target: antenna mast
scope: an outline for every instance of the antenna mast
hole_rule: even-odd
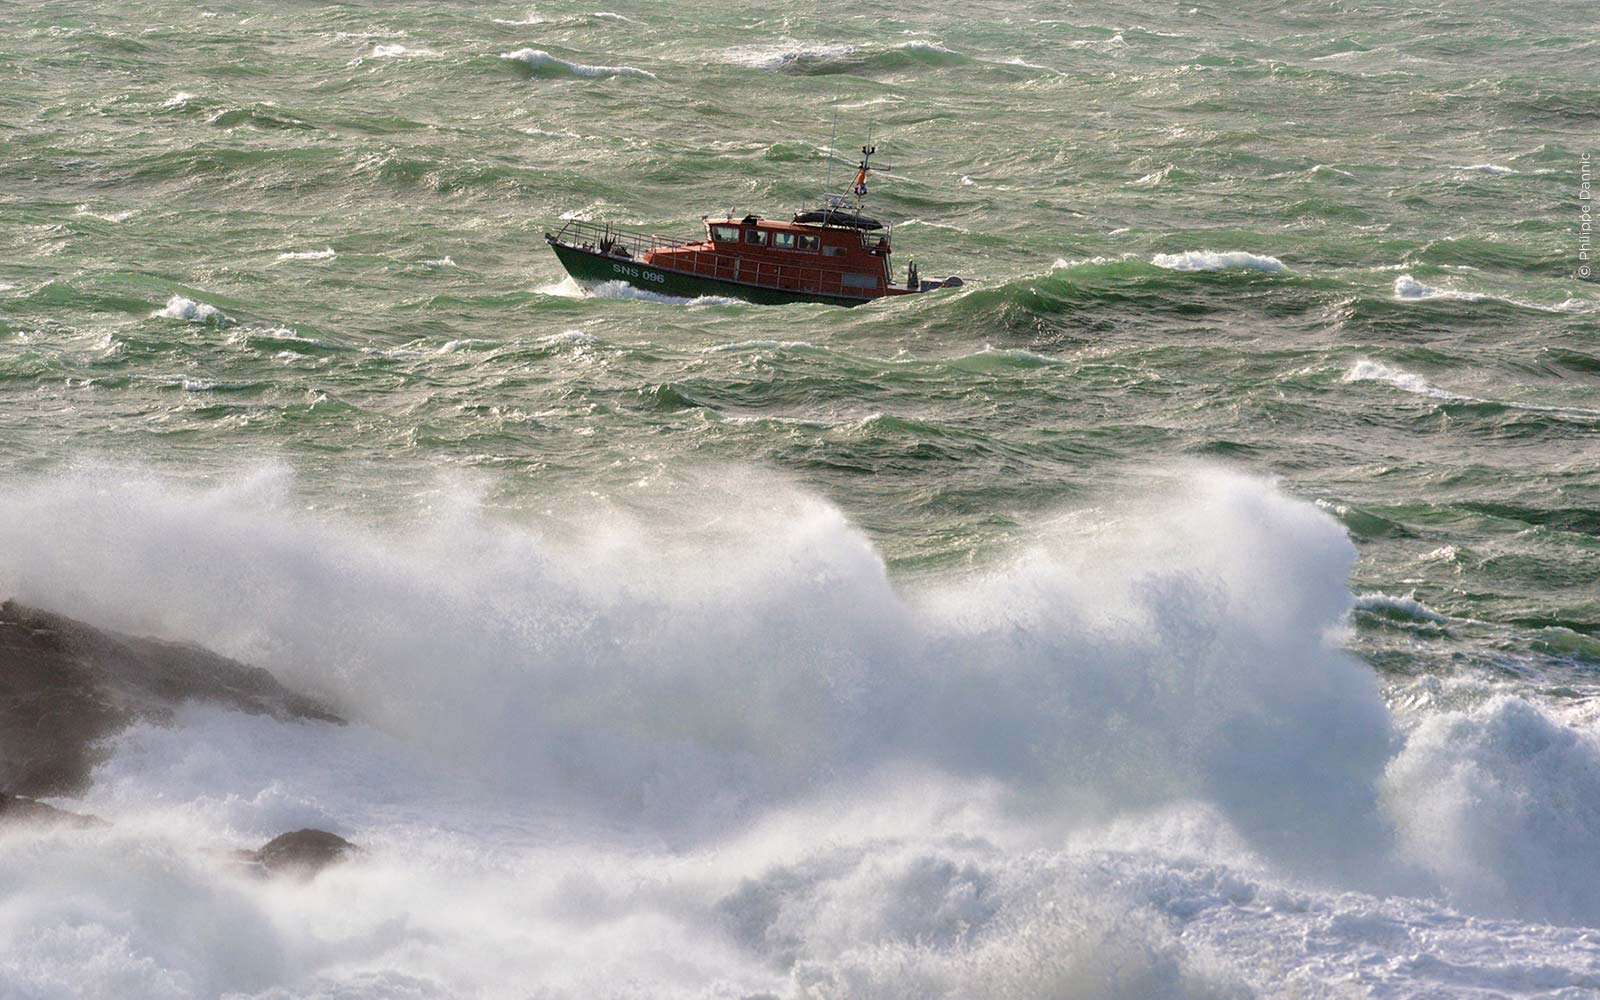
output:
[[[831,169],[837,138],[837,124],[838,112],[836,108],[833,115],[832,133],[828,147],[824,153],[824,175],[821,186],[821,192],[824,205],[827,201],[829,184],[831,180]]]
[[[864,198],[867,192],[867,176],[870,169],[869,162],[871,157],[876,151],[876,147],[871,141],[871,129],[869,125],[868,143],[861,148],[862,155],[857,176],[853,188],[855,200],[856,215],[860,215]]]

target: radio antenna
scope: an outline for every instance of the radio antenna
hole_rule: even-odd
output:
[[[832,132],[828,148],[824,153],[824,174],[821,193],[825,204],[827,198],[828,189],[831,179],[831,169],[837,137],[837,124],[838,112],[836,108],[833,113]]]
[[[867,176],[870,169],[870,158],[876,151],[876,147],[871,140],[873,126],[869,125],[868,138],[867,144],[862,146],[861,151],[862,155],[857,176],[852,189],[855,196],[855,208],[858,218],[861,211],[864,198],[867,192]]]

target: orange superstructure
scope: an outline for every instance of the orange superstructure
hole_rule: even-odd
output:
[[[893,287],[889,262],[891,250],[889,237],[858,228],[761,219],[753,215],[738,219],[706,220],[707,238],[702,242],[646,249],[642,262],[673,270],[725,281],[748,283],[770,288],[846,298],[870,298],[916,292],[918,288]]]

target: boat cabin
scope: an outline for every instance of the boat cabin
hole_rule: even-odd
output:
[[[811,212],[798,214],[795,221],[768,220],[753,215],[706,220],[707,238],[701,242],[651,248],[643,254],[643,263],[723,280],[849,298],[871,298],[908,291],[892,286],[889,258],[891,251],[888,235],[874,232],[883,227],[874,220],[844,212]]]

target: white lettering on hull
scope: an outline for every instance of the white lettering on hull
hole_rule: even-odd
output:
[[[612,267],[614,272],[627,278],[638,279],[653,282],[662,283],[666,282],[666,276],[662,273],[637,267],[614,263]]]

